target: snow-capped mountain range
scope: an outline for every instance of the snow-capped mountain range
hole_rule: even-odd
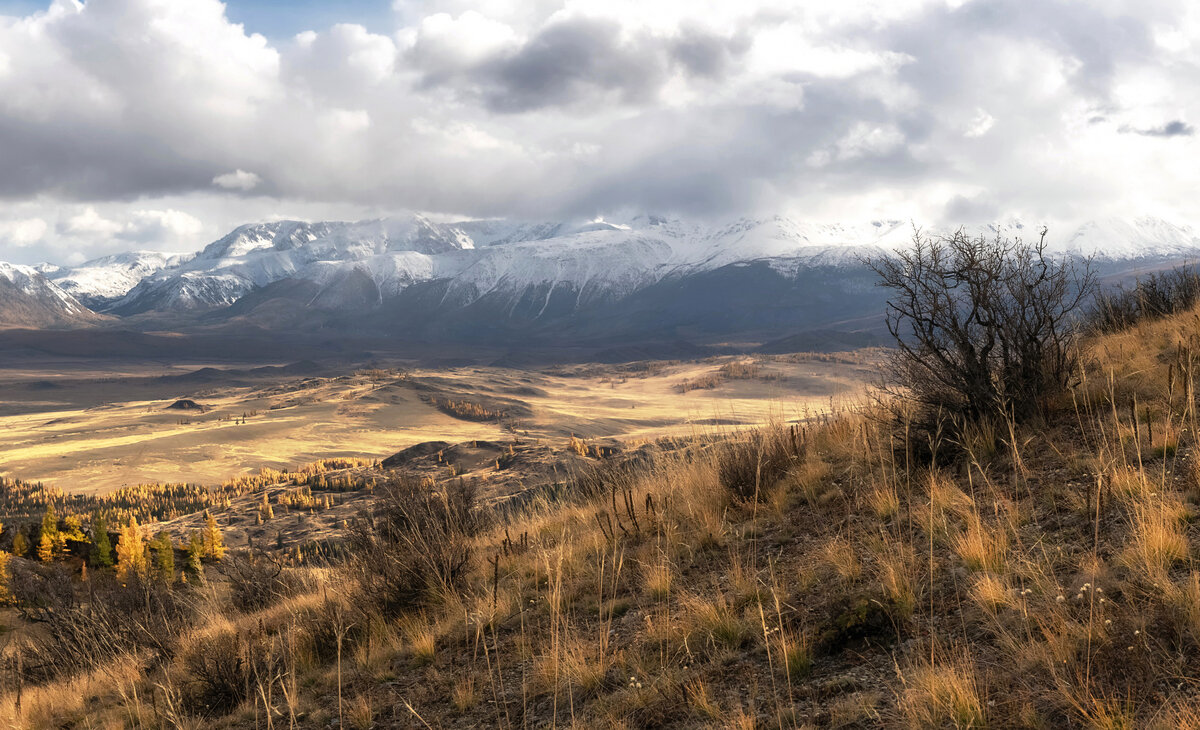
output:
[[[818,309],[824,318],[865,316],[880,303],[863,275],[861,257],[885,255],[910,243],[914,227],[908,221],[876,221],[847,225],[811,223],[780,216],[711,223],[642,215],[619,221],[527,222],[488,220],[441,222],[413,213],[386,219],[355,222],[274,222],[244,225],[191,256],[139,251],[113,255],[77,266],[8,267],[0,275],[62,303],[66,319],[83,306],[119,317],[144,314],[205,313],[211,318],[240,318],[267,325],[312,325],[302,313],[317,313],[320,325],[384,326],[431,336],[439,326],[467,333],[490,327],[542,328],[565,324],[603,330],[602,321],[616,317],[638,317],[650,324],[656,309],[682,312],[683,301],[695,301],[700,310],[711,311],[729,327],[757,325]],[[1190,228],[1151,218],[1091,221],[1067,236],[1050,236],[1050,248],[1067,255],[1093,255],[1108,267],[1200,257],[1200,236]],[[1041,227],[1012,222],[991,227],[1004,236],[1037,237]],[[775,300],[787,306],[773,316],[760,316]],[[733,312],[741,306],[758,312]]]
[[[192,258],[194,254],[169,254],[151,251],[131,251],[98,258],[76,267],[62,267],[51,264],[40,264],[34,267],[55,285],[87,306],[101,308],[106,304],[123,296],[144,278],[161,270],[178,266]]]

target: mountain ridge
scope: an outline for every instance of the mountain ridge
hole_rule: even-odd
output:
[[[773,339],[879,314],[884,304],[862,259],[889,254],[910,243],[915,227],[908,222],[814,223],[781,216],[706,222],[639,214],[622,220],[545,221],[471,220],[441,222],[416,213],[361,221],[277,221],[245,224],[190,255],[131,252],[98,259],[73,268],[42,266],[50,285],[103,313],[124,318],[201,316],[209,325],[244,324],[271,329],[295,328],[384,333],[431,340],[588,339],[720,337],[750,330]],[[1068,235],[1047,238],[1050,250],[1068,256],[1092,256],[1105,273],[1131,270],[1140,263],[1200,257],[1200,237],[1189,227],[1145,217],[1090,221]],[[985,235],[1034,238],[1042,228],[1012,221],[979,229]]]

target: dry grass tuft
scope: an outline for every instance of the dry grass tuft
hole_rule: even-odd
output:
[[[750,625],[736,610],[724,593],[718,593],[712,599],[701,595],[689,595],[683,599],[684,616],[682,618],[686,634],[699,636],[713,650],[730,650],[739,648],[746,644],[754,634]]]
[[[729,716],[724,725],[727,730],[756,730],[759,726],[757,718],[754,714],[747,711],[744,709],[740,708]]]
[[[914,516],[922,527],[930,532],[940,541],[946,541],[956,530],[958,525],[965,522],[975,514],[973,500],[952,480],[940,473],[930,473],[928,480],[928,503],[918,507]]]
[[[644,574],[644,588],[648,597],[655,601],[665,601],[670,597],[674,579],[673,569],[665,562],[658,562],[646,567]]]
[[[878,693],[867,691],[862,692],[855,692],[840,698],[834,699],[829,706],[830,725],[834,728],[878,727],[882,725],[882,718],[879,708],[882,703],[882,698]]]
[[[908,620],[915,610],[917,601],[918,567],[916,552],[909,544],[890,544],[884,541],[876,541],[871,546],[874,565],[874,575],[888,601],[894,609],[898,619]]]
[[[807,632],[784,631],[779,633],[778,645],[783,661],[784,671],[790,682],[799,682],[808,677],[812,670],[813,660],[813,652],[812,639]]]
[[[437,654],[437,636],[436,629],[424,617],[414,616],[402,620],[401,629],[414,666],[425,666],[434,662]]]
[[[1139,500],[1133,507],[1130,543],[1123,556],[1127,566],[1150,582],[1156,582],[1173,566],[1185,560],[1189,553],[1189,544],[1181,520],[1182,505],[1151,497],[1146,500]]]
[[[843,581],[855,581],[862,575],[862,564],[857,555],[853,544],[844,537],[839,536],[832,539],[825,547],[822,552],[825,559]]]
[[[1013,598],[1013,592],[1007,581],[1003,578],[990,573],[984,573],[975,577],[971,592],[972,598],[985,610],[993,612],[1001,608],[1011,605]]]
[[[358,695],[348,702],[346,715],[348,724],[356,730],[370,730],[375,727],[375,713],[370,697],[364,693]]]
[[[461,713],[471,709],[479,702],[480,695],[474,678],[470,676],[459,678],[452,689],[451,700],[456,710]]]
[[[1006,565],[1009,539],[1007,530],[1004,525],[984,525],[978,515],[973,515],[968,519],[967,527],[953,538],[952,547],[970,570],[977,572],[1003,573]]]
[[[587,641],[575,635],[569,635],[560,639],[558,645],[537,661],[536,672],[545,691],[588,697],[597,694],[607,683],[610,671],[614,666],[614,658],[605,646]]]
[[[824,501],[832,488],[828,481],[831,469],[827,463],[819,458],[813,457],[789,471],[788,478],[791,485],[809,505],[817,505]]]
[[[876,485],[868,494],[868,502],[875,515],[882,521],[889,521],[898,514],[900,507],[900,498],[894,485],[890,482],[885,482]]]
[[[900,699],[901,714],[909,727],[916,729],[950,727],[960,730],[985,727],[987,723],[984,703],[981,699],[973,667],[966,659],[961,658],[955,661],[938,663],[923,662],[912,666],[902,674],[904,689]]]
[[[722,716],[722,711],[713,699],[706,683],[698,678],[690,681],[685,685],[685,693],[691,713],[699,719],[709,721],[714,721]]]

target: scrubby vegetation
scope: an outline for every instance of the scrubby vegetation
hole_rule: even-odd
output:
[[[764,369],[757,361],[734,360],[723,364],[714,371],[703,375],[681,381],[675,385],[676,391],[682,394],[695,390],[714,389],[729,381],[740,380],[758,380],[769,382],[782,380],[783,376],[779,373]]]
[[[1097,297],[1092,311],[1090,324],[1096,331],[1109,333],[1126,329],[1142,321],[1170,316],[1191,310],[1200,300],[1200,273],[1195,266],[1182,266],[1163,272],[1153,272],[1139,278],[1131,288],[1120,286],[1102,291]]]
[[[501,421],[507,417],[507,411],[500,409],[495,409],[483,404],[466,400],[456,400],[448,398],[435,398],[431,400],[435,407],[450,416],[464,420],[485,422],[492,421]]]
[[[1044,412],[1047,398],[1060,392],[1078,375],[1077,350],[1073,341],[1076,321],[1096,286],[1089,260],[1077,265],[1074,259],[1051,257],[1046,250],[1046,230],[1037,242],[970,236],[960,230],[946,239],[915,233],[911,250],[867,262],[880,277],[879,284],[890,291],[885,321],[896,345],[890,363],[886,405],[909,409],[902,417],[933,437],[947,429],[957,434],[968,425],[1010,418],[1021,422]]]
[[[20,727],[752,727],[1200,728],[1200,569],[1200,450],[1196,441],[1200,311],[1191,309],[1076,342],[1071,377],[1047,379],[1035,409],[984,409],[944,431],[914,429],[905,409],[867,404],[806,422],[679,444],[674,450],[642,450],[636,459],[599,458],[558,489],[499,513],[481,506],[473,483],[457,479],[422,481],[397,472],[377,485],[375,507],[354,526],[354,547],[344,563],[318,569],[284,564],[264,553],[231,553],[209,560],[207,581],[173,589],[149,575],[111,584],[103,567],[81,577],[30,572],[45,582],[26,590],[12,571],[13,600],[25,607],[38,595],[92,595],[82,605],[128,606],[120,620],[155,629],[112,639],[72,611],[51,611],[71,626],[10,643],[1,716]],[[128,525],[115,546],[134,545]]]
[[[100,495],[65,491],[61,488],[0,475],[0,519],[11,525],[39,518],[49,507],[61,514],[85,515],[102,512],[121,524],[133,517],[144,523],[171,520],[179,516],[227,506],[231,499],[271,486],[283,485],[328,491],[346,491],[367,488],[372,478],[354,472],[377,466],[377,460],[363,459],[331,458],[299,466],[292,470],[262,469],[252,475],[235,477],[215,486],[186,483],[152,483],[119,488]],[[8,543],[0,532],[0,544]]]

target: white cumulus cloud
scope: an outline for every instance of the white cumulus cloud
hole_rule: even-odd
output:
[[[212,179],[212,183],[217,186],[229,190],[235,190],[248,191],[257,187],[261,182],[260,176],[253,172],[238,169],[234,171],[222,174],[216,176]]]
[[[10,246],[17,247],[28,247],[41,241],[47,232],[48,224],[42,218],[28,218],[15,220],[0,220],[0,241]]]

